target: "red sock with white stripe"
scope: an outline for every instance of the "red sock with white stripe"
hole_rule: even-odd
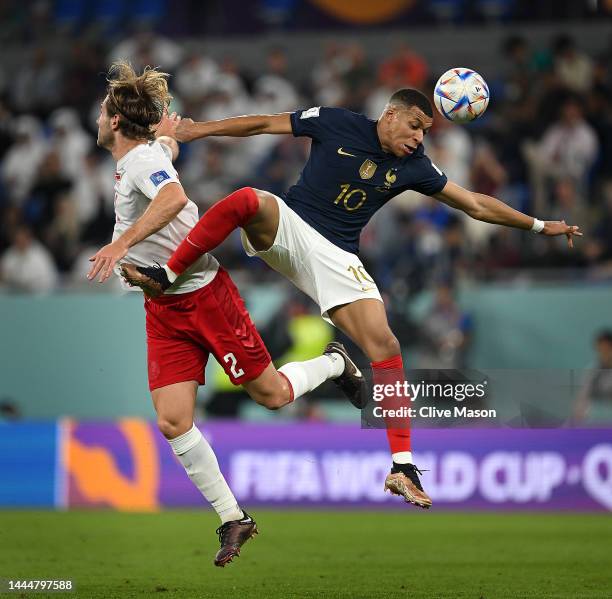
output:
[[[175,251],[166,265],[171,283],[203,254],[212,250],[224,241],[234,230],[247,224],[256,213],[259,207],[259,200],[253,188],[245,187],[234,192],[215,204],[208,210],[204,214]]]
[[[386,430],[391,453],[394,463],[399,464],[412,463],[410,428],[409,419],[387,418],[386,423]],[[391,385],[395,387],[397,382],[403,383],[405,378],[402,358],[399,354],[385,360],[371,363],[374,385]],[[383,401],[383,407],[396,408],[402,405],[408,405],[410,399],[406,398],[387,397]]]

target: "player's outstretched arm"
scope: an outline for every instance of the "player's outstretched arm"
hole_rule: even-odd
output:
[[[272,115],[251,115],[234,117],[215,121],[195,122],[189,118],[184,118],[177,123],[172,136],[180,142],[188,142],[193,140],[211,136],[243,137],[264,134],[288,134],[292,133],[290,113],[283,113]]]
[[[449,181],[445,186],[442,191],[434,195],[435,198],[452,207],[461,210],[476,220],[528,230],[532,230],[539,221],[534,218],[512,208],[500,200],[490,196],[469,191],[454,183]],[[543,227],[539,232],[545,235],[551,236],[566,235],[569,247],[573,248],[573,235],[582,236],[579,227],[568,225],[563,221],[543,221]]]
[[[127,255],[129,248],[150,236],[170,223],[187,204],[188,200],[181,185],[173,182],[164,186],[150,203],[147,209],[139,219],[116,240],[100,249],[90,260],[93,264],[88,274],[88,279],[92,280],[100,273],[99,282],[103,283],[111,276],[115,264]]]

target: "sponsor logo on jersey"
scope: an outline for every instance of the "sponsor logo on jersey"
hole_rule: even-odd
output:
[[[366,159],[361,166],[359,170],[360,177],[363,179],[368,179],[372,178],[377,168],[377,166],[374,162],[369,159]]]
[[[157,188],[164,180],[170,179],[170,175],[165,171],[163,170],[152,174],[149,178]]]
[[[338,154],[343,156],[356,157],[356,155],[344,151],[342,147],[339,147],[337,151]]]
[[[116,181],[120,181],[121,179],[121,174],[119,172],[115,172],[115,175],[114,176]]]

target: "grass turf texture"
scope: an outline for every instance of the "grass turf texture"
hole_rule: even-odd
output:
[[[211,563],[218,546],[214,529],[219,525],[211,512],[180,511],[146,515],[108,512],[48,512],[0,511],[0,578],[74,579],[77,589],[75,594],[12,593],[1,596],[114,598],[143,597],[219,598],[227,597],[279,599],[366,598],[454,599],[549,598],[585,599],[611,597],[612,579],[609,563],[612,540],[612,518],[608,515],[520,514],[454,514],[408,510],[404,512],[277,512],[253,510],[262,533],[244,547],[243,555],[223,570]]]

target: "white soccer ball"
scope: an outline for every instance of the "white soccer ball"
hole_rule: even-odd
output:
[[[456,123],[464,123],[472,121],[479,117],[485,112],[489,102],[489,89],[485,81],[478,73],[471,69],[459,67],[450,69],[441,76],[434,87],[434,102],[441,115]]]

